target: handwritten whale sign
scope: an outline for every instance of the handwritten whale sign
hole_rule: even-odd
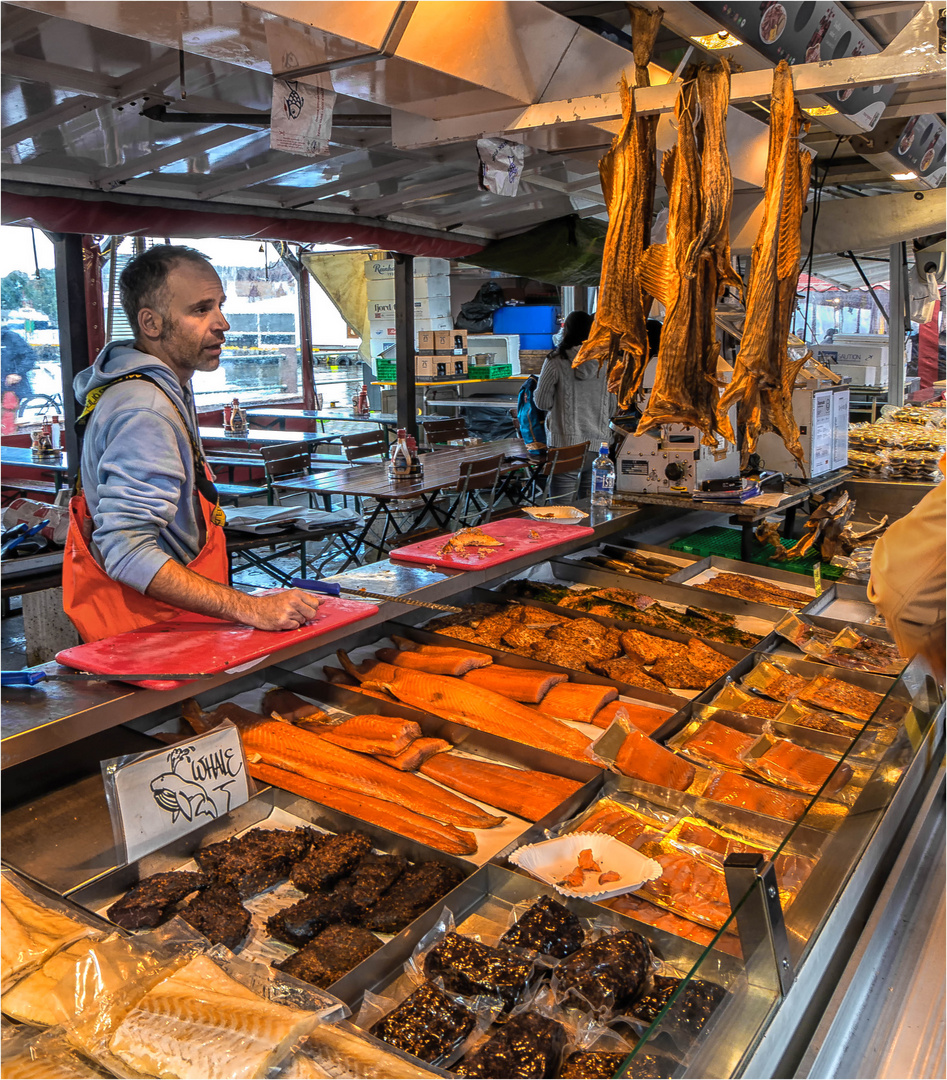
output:
[[[124,853],[124,862],[132,862],[204,825],[226,814],[249,799],[250,788],[239,731],[232,724],[226,723],[205,734],[164,749],[101,762],[117,848]]]

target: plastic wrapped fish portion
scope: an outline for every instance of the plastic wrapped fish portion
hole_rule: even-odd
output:
[[[741,771],[745,770],[746,766],[743,755],[759,741],[759,735],[740,731],[714,719],[705,721],[693,721],[666,743],[668,747],[708,767],[720,767]]]
[[[797,821],[807,811],[808,799],[774,788],[731,772],[720,772],[711,778],[701,793],[703,797],[723,804],[748,810],[787,821]]]
[[[601,799],[566,827],[566,832],[605,833],[631,845],[636,838],[645,832],[659,831],[674,818],[675,813],[622,794],[622,797],[609,797]]]
[[[60,1031],[37,1033],[33,1028],[14,1032],[3,1040],[0,1075],[11,1080],[97,1080],[110,1075],[100,1070],[70,1047]]]
[[[778,664],[763,660],[744,676],[742,685],[777,701],[786,702],[797,696],[811,682],[808,677],[794,674]]]
[[[219,965],[205,955],[199,955],[148,991],[122,1020],[109,1042],[109,1049],[125,1066],[145,1075],[195,1080],[230,1080],[264,1077],[277,1066],[316,1025],[320,1014],[267,1000],[225,973]]]
[[[595,1012],[610,1012],[620,1008],[640,992],[651,972],[652,957],[649,944],[642,936],[632,931],[623,931],[613,934],[607,934],[584,946],[558,965],[553,976],[553,987],[561,1001],[578,997],[580,1006],[583,998]]]
[[[424,973],[430,979],[440,978],[446,990],[466,996],[482,995],[499,997],[507,1010],[514,1006],[529,987],[534,967],[534,963],[504,949],[495,949],[476,940],[450,931],[428,951],[423,963]]]
[[[774,719],[775,723],[792,725],[843,737],[853,739],[863,730],[863,722],[840,714],[821,710],[797,700],[787,704]]]
[[[78,939],[99,932],[94,925],[70,913],[67,905],[48,899],[8,872],[4,872],[0,878],[0,906],[3,931],[0,937],[0,990],[5,991],[22,975],[38,966],[56,951]]]
[[[627,894],[607,902],[608,907],[639,922],[705,947],[713,943],[715,932],[690,920],[675,914],[645,899],[637,894]],[[723,935],[714,948],[740,958],[742,954],[737,938],[731,935]]]
[[[852,779],[853,771],[850,765],[835,758],[806,749],[784,739],[769,740],[770,745],[760,753],[748,753],[745,759],[750,769],[764,778],[801,792],[811,795],[818,793],[825,786],[824,796],[830,797],[839,793]]]
[[[817,676],[798,696],[799,700],[823,709],[841,713],[867,722],[882,703],[883,695],[865,689],[843,680],[825,676]]]
[[[344,1021],[338,1024],[320,1024],[308,1037],[298,1052],[280,1072],[280,1080],[306,1080],[310,1078],[339,1077],[357,1077],[361,1080],[432,1080],[443,1075],[440,1070],[427,1069]]]
[[[773,719],[783,708],[782,702],[761,697],[756,694],[750,693],[733,683],[727,683],[724,687],[713,699],[710,704],[716,708],[765,719]]]
[[[500,938],[499,945],[530,950],[558,959],[562,959],[579,949],[585,941],[585,931],[578,916],[550,896],[544,895],[534,902],[524,914]]]
[[[477,1025],[477,1014],[463,1002],[452,997],[431,983],[425,983],[391,1012],[372,1025],[370,1034],[425,1062],[434,1063],[448,1060]]]
[[[731,913],[722,860],[701,848],[673,841],[667,837],[653,838],[646,837],[639,843],[639,849],[662,866],[663,874],[658,880],[646,882],[641,891],[647,898],[675,913],[715,930],[721,929]]]
[[[630,1010],[631,1016],[650,1026],[675,993],[680,992],[663,1019],[662,1026],[678,1037],[677,1041],[687,1043],[697,1036],[726,995],[726,990],[717,984],[701,979],[692,979],[681,989],[684,980],[673,976],[655,975],[650,991],[636,1001]]]
[[[522,1011],[495,1030],[493,1034],[455,1067],[455,1072],[461,1076],[471,1078],[496,1078],[500,1080],[515,1080],[519,1078],[542,1078],[556,1075],[566,1039],[566,1030],[559,1022],[538,1012]]]

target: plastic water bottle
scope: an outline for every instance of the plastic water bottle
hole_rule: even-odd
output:
[[[593,506],[610,506],[615,482],[615,467],[608,454],[608,446],[605,442],[600,445],[599,456],[592,465],[592,494],[591,501]]]

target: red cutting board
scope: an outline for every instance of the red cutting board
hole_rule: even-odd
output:
[[[450,569],[469,570],[493,567],[534,552],[549,548],[570,540],[593,535],[595,530],[589,526],[568,525],[537,521],[526,518],[503,519],[480,527],[483,532],[502,541],[502,546],[473,549],[470,554],[461,555],[453,553],[438,556],[437,551],[444,546],[449,534],[436,537],[392,551],[389,558]]]
[[[264,631],[243,625],[192,614],[61,651],[55,658],[63,665],[97,674],[148,673],[191,673],[212,675],[255,660],[376,613],[378,605],[338,598],[328,598],[319,606],[316,620],[295,631]],[[150,689],[167,690],[186,685],[186,681],[150,680],[132,684]]]

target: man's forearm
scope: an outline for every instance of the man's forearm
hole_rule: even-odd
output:
[[[185,610],[207,616],[236,621],[242,621],[248,617],[250,605],[246,596],[233,588],[217,583],[194,572],[169,559],[157,572],[146,590],[146,596]]]

